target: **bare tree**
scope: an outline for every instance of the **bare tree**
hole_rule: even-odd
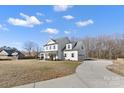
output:
[[[38,44],[34,42],[30,41],[24,43],[24,48],[28,53],[29,56],[35,56],[39,50],[38,49]]]
[[[113,59],[115,59],[119,57],[124,57],[124,35],[121,35],[117,37],[116,35],[116,37],[112,36],[108,36],[104,35],[105,36],[93,37],[95,38],[89,37],[83,38],[82,41],[85,47],[85,52],[87,57],[98,58]]]

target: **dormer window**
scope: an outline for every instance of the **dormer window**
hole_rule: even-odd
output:
[[[70,49],[70,45],[68,45],[68,49]]]
[[[66,44],[66,49],[68,50],[72,49],[72,44],[70,43],[68,44]]]

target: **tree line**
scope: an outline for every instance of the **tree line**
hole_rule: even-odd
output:
[[[116,35],[118,36],[113,35],[109,36],[105,35],[104,36],[92,37],[86,37],[81,39],[84,45],[85,53],[86,53],[86,57],[94,58],[107,59],[113,59],[120,58],[124,58],[124,35]]]
[[[72,40],[75,41],[81,40],[83,43],[85,54],[86,58],[94,58],[105,59],[109,59],[124,58],[124,34],[118,34],[116,35],[105,35],[94,37],[87,37],[81,38],[71,37]],[[37,44],[34,42],[28,41],[30,42],[26,42],[24,45],[24,48],[27,52],[29,56],[35,56],[33,55],[37,56],[40,51],[40,49],[38,45],[39,44]]]
[[[105,59],[109,59],[124,58],[124,34],[120,34],[122,35],[104,35],[96,37],[88,37],[80,38],[72,37],[70,38],[74,41],[78,41],[81,40],[83,43],[85,54],[86,58],[94,58]],[[39,53],[41,52],[41,50],[38,44],[34,42],[30,41],[28,41],[24,43],[23,48],[24,50],[22,51],[26,56],[33,57],[37,58]]]

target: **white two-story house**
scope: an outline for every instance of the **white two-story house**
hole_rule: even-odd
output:
[[[40,59],[49,60],[66,60],[79,61],[84,59],[85,58],[85,54],[83,44],[81,41],[73,42],[70,41],[69,38],[65,37],[63,38],[55,39],[51,39],[43,46],[43,50],[40,54]]]
[[[43,46],[43,50],[40,54],[40,58],[42,59],[49,60],[57,60],[55,59],[59,60],[63,60],[64,59],[63,52],[64,49],[66,44],[69,43],[69,39],[66,37],[64,38],[55,39],[51,39],[47,42],[48,43]]]

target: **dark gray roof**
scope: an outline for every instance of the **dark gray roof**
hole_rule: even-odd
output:
[[[59,43],[65,41],[70,41],[68,37],[61,37],[63,38],[51,39],[57,43]]]
[[[73,50],[78,50],[83,49],[83,42],[82,41],[78,41],[74,47],[73,46]]]
[[[6,49],[1,49],[0,52],[4,50],[5,51],[9,54],[7,55],[13,55],[11,54],[17,52],[18,53],[22,53],[17,50],[9,48],[4,48]]]
[[[62,49],[63,50],[67,51],[78,50],[79,51],[83,49],[83,42],[81,41],[70,41],[68,37],[62,37],[64,38],[50,39],[52,40],[56,43],[61,45]],[[65,44],[69,44],[70,42],[72,45],[72,49],[70,50],[65,50],[66,47]],[[47,45],[47,44],[46,43],[46,45]]]
[[[72,46],[72,50],[77,44],[77,42],[71,42]]]
[[[71,41],[72,47],[72,49],[68,50],[64,50],[67,51],[78,50],[79,51],[83,49],[83,42],[81,41],[74,42],[76,41],[72,42]]]

